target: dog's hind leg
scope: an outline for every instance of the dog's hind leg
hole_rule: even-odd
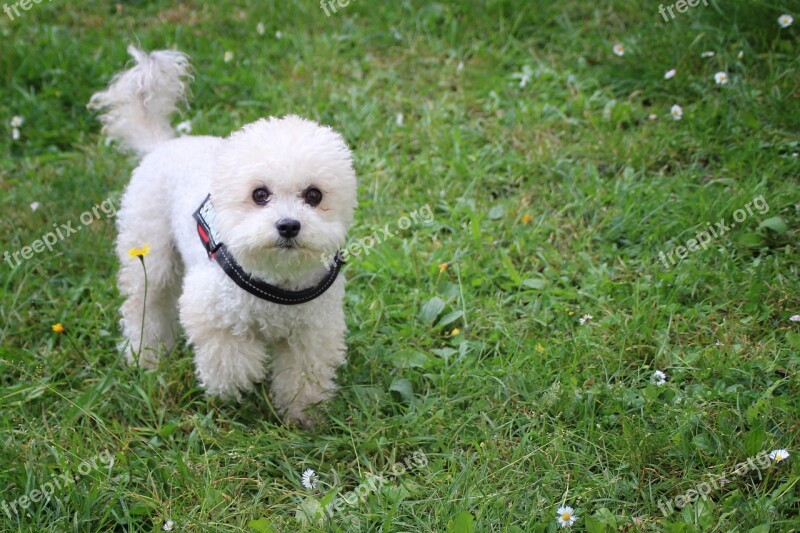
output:
[[[116,247],[120,265],[118,280],[119,289],[125,300],[121,307],[121,325],[125,340],[122,347],[129,363],[154,368],[157,364],[160,350],[169,351],[174,345],[179,333],[178,310],[177,304],[181,289],[182,263],[169,234],[169,224],[164,213],[145,202],[128,202],[124,199],[118,217],[119,234]],[[131,249],[142,249],[146,244],[150,250],[142,259],[131,255]],[[135,188],[137,184],[132,182],[130,189]]]

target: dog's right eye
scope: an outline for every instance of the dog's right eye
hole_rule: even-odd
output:
[[[254,202],[258,205],[265,205],[268,201],[271,194],[268,189],[264,188],[258,188],[253,191],[252,197]]]

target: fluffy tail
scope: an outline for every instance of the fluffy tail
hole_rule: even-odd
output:
[[[188,56],[178,51],[158,51],[148,54],[130,45],[127,52],[137,61],[135,66],[116,75],[107,89],[92,96],[88,105],[89,109],[101,111],[100,120],[103,125],[103,132],[112,138],[120,140],[125,148],[132,149],[140,157],[148,153],[159,144],[176,136],[170,124],[170,117],[177,109],[179,103],[185,101],[186,79],[191,77],[189,73],[190,65]]]

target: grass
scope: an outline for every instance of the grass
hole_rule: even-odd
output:
[[[189,119],[195,133],[223,135],[261,116],[297,113],[337,127],[355,150],[361,190],[353,241],[428,204],[435,215],[432,224],[417,224],[346,266],[349,363],[340,373],[341,390],[312,432],[281,426],[262,387],[238,406],[205,398],[195,380],[189,347],[177,348],[155,373],[129,367],[120,360],[113,219],[105,215],[15,268],[1,264],[0,499],[14,502],[71,471],[78,480],[18,514],[0,511],[0,531],[159,531],[168,519],[178,531],[555,532],[557,507],[573,506],[579,531],[799,531],[800,324],[787,319],[800,311],[799,194],[800,69],[798,23],[782,30],[775,21],[784,12],[800,17],[798,0],[709,2],[664,23],[654,3],[638,1],[353,2],[328,18],[316,2],[161,1],[68,3],[58,0],[36,4],[13,21],[2,15],[0,166],[0,234],[6,251],[19,251],[59,224],[79,224],[79,215],[122,191],[134,164],[105,145],[85,104],[124,64],[129,41],[151,50],[175,46],[191,55],[196,69]],[[729,225],[736,212],[761,195],[768,205],[669,269],[658,259],[722,218]],[[322,522],[295,518],[357,487],[420,452],[413,467]],[[662,513],[664,504],[721,476],[728,481],[682,509]],[[757,468],[737,465],[776,447],[790,450],[790,459]],[[317,489],[303,488],[300,474],[309,467],[319,474]],[[25,117],[19,140],[11,141],[13,115]],[[668,374],[663,387],[649,383],[655,369]],[[729,73],[727,86],[713,83],[717,71]],[[669,115],[674,103],[685,111],[679,122]],[[615,42],[625,45],[624,57],[611,53]]]

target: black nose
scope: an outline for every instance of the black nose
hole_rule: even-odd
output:
[[[301,223],[297,220],[285,218],[277,221],[276,227],[280,236],[287,239],[295,237],[299,232],[301,228]]]

